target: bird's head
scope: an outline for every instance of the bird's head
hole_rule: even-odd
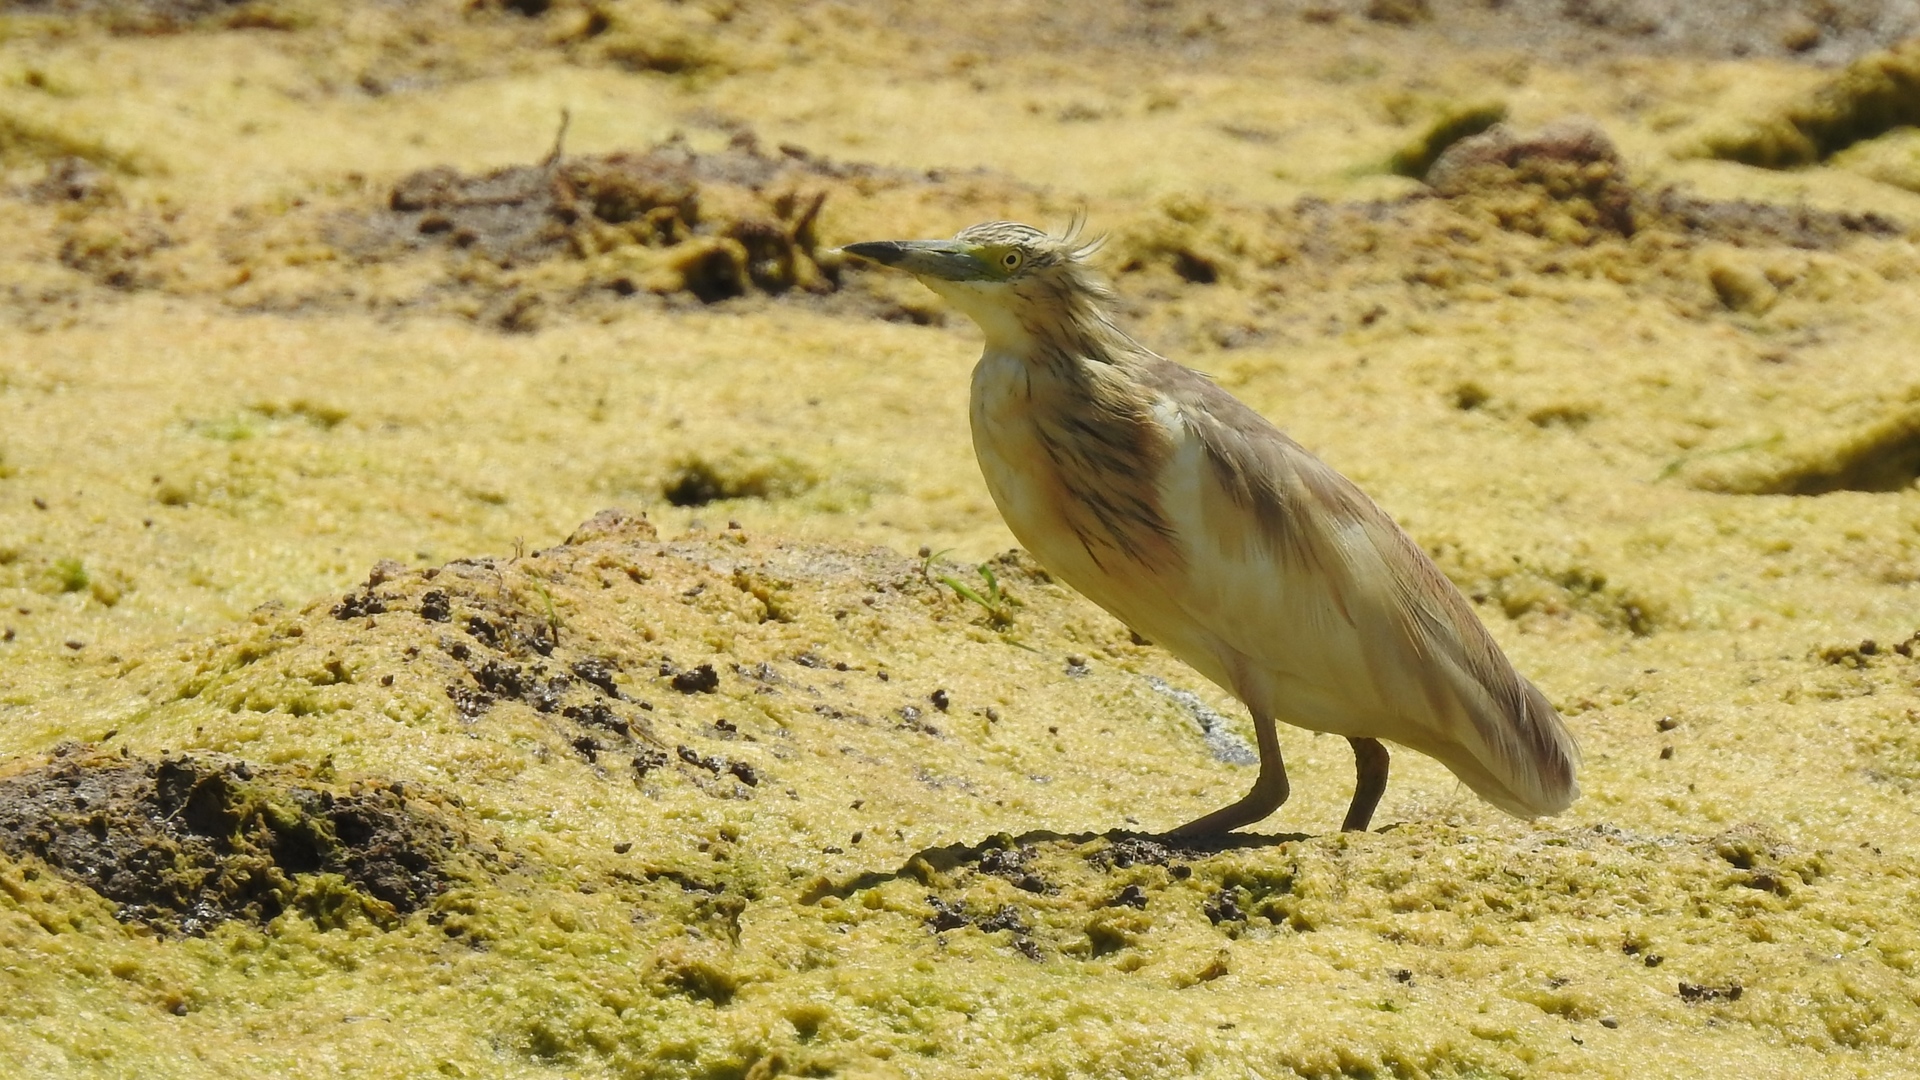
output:
[[[1086,262],[1101,241],[1082,241],[1078,219],[1064,234],[1054,236],[1026,224],[998,221],[967,227],[950,240],[876,241],[847,244],[842,251],[909,272],[975,321],[987,336],[988,349],[1027,353],[1034,338],[1060,338],[1099,326],[1110,328],[1104,312],[1111,294]]]

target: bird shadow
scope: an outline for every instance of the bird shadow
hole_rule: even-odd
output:
[[[810,906],[830,897],[845,900],[860,892],[899,880],[915,880],[926,886],[935,884],[939,876],[968,865],[978,865],[989,853],[1041,843],[1085,844],[1102,838],[1115,845],[1124,842],[1153,845],[1155,861],[1189,861],[1229,851],[1270,848],[1311,838],[1303,833],[1250,834],[1234,833],[1204,838],[1174,838],[1169,834],[1120,829],[1069,833],[1040,829],[1013,835],[1000,832],[973,844],[959,843],[926,847],[914,853],[892,871],[866,871],[842,880],[819,879],[798,896],[799,902]]]

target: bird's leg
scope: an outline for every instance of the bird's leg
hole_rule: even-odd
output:
[[[1191,838],[1223,833],[1264,819],[1280,807],[1288,798],[1289,788],[1273,720],[1255,712],[1253,717],[1257,738],[1260,762],[1259,775],[1248,794],[1234,803],[1181,826],[1167,835],[1178,838]]]
[[[1342,827],[1343,831],[1366,831],[1378,803],[1384,792],[1388,778],[1389,756],[1387,749],[1376,739],[1349,737],[1356,759],[1357,780],[1355,793]]]

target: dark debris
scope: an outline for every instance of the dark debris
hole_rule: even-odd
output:
[[[933,913],[925,920],[930,929],[936,933],[957,929],[971,924],[972,920],[966,911],[966,904],[964,900],[956,900],[950,903],[935,895],[928,895],[927,901]]]
[[[625,698],[614,680],[619,666],[609,659],[598,657],[587,657],[574,662],[570,667],[571,673],[610,698],[621,699]]]
[[[711,663],[704,663],[692,669],[686,670],[677,670],[669,663],[663,663],[660,670],[661,676],[670,678],[670,683],[674,689],[684,694],[703,693],[712,693],[717,690],[719,683],[719,675]]]
[[[1211,923],[1218,925],[1224,922],[1244,922],[1247,917],[1240,907],[1235,891],[1230,888],[1223,888],[1218,891],[1203,904],[1203,911]]]
[[[1028,867],[1037,850],[1031,846],[1017,848],[1000,848],[987,851],[981,858],[978,867],[981,872],[1001,877],[1027,893],[1044,893],[1051,887],[1046,880]]]
[[[1181,852],[1154,841],[1135,837],[1127,837],[1116,841],[1088,856],[1090,863],[1103,868],[1127,869],[1135,865],[1167,866],[1191,857],[1190,853]]]
[[[1744,987],[1737,981],[1720,986],[1712,986],[1681,981],[1678,984],[1678,994],[1687,1003],[1696,1003],[1716,1001],[1739,1001],[1744,993]]]
[[[369,590],[364,592],[347,594],[330,611],[334,618],[342,621],[382,614],[388,610],[386,602],[389,598],[380,596]]]
[[[448,594],[442,590],[435,589],[426,591],[421,597],[420,612],[421,617],[429,621],[445,623],[451,621],[451,603]]]

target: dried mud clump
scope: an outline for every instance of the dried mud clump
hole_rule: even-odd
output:
[[[864,310],[926,322],[939,317],[930,297],[898,302],[892,281],[840,293],[841,256],[819,244],[818,219],[828,198],[859,200],[895,189],[921,190],[949,183],[943,174],[832,162],[791,144],[768,151],[744,128],[722,150],[698,152],[678,137],[646,149],[574,157],[555,150],[539,162],[474,173],[443,165],[407,174],[384,188],[358,171],[344,173],[332,190],[277,203],[226,208],[130,194],[122,179],[150,171],[144,161],[0,111],[0,170],[33,169],[34,178],[0,178],[0,195],[20,200],[38,237],[17,254],[71,295],[93,288],[215,299],[237,310],[295,315],[353,308],[391,314],[449,313],[509,332],[533,331],[559,318],[610,321],[635,302],[687,307],[743,297],[792,297],[844,311]],[[21,306],[20,317],[39,321],[45,304]],[[999,180],[973,177],[967,183],[1003,189]]]
[[[393,564],[377,565],[365,584],[326,610],[359,647],[381,643],[394,648],[380,650],[438,685],[434,695],[451,705],[463,729],[472,730],[505,706],[525,706],[559,747],[606,777],[610,766],[626,764],[641,778],[667,764],[674,745],[657,735],[652,722],[655,705],[643,697],[646,685],[687,694],[715,692],[721,677],[710,662],[681,669],[668,658],[631,652],[583,637],[569,626],[559,599],[573,582],[569,572],[548,566],[536,572],[525,562],[511,571],[493,559],[460,561],[441,568],[410,572]],[[646,518],[609,510],[584,523],[564,545],[534,557],[566,556],[578,545],[600,542],[652,542],[656,533]],[[340,702],[310,700],[296,687],[289,702],[280,698],[285,688],[260,689],[242,697],[258,706],[308,710],[340,707]],[[691,766],[756,787],[759,773],[749,765],[719,758],[689,757],[682,746],[681,760]],[[364,677],[332,651],[310,679],[347,690]],[[198,696],[224,692],[197,685],[183,691]],[[661,673],[657,685],[641,672],[654,667]]]
[[[738,5],[698,5],[656,0],[476,0],[465,7],[470,15],[485,13],[521,20],[536,28],[547,46],[559,49],[577,64],[607,65],[631,72],[645,72],[688,77],[732,72],[753,62],[752,40],[765,20],[736,18]]]
[[[464,638],[441,637],[439,647],[464,672],[447,681],[444,693],[466,723],[478,721],[503,702],[520,702],[545,718],[578,757],[596,764],[604,752],[626,751],[637,774],[652,770],[665,748],[646,716],[655,706],[627,694],[617,681],[623,667],[617,658],[561,645],[561,624],[552,616],[514,598],[490,596],[483,584],[491,569],[482,567],[479,582],[459,573],[433,576],[443,585],[421,595],[417,609],[424,621],[450,621],[464,632]],[[711,664],[699,666],[709,682],[698,688],[711,691],[718,681]],[[677,677],[671,685],[683,692],[690,692]],[[549,595],[532,599],[535,604],[547,604]]]
[[[385,925],[430,903],[449,884],[445,865],[456,845],[455,831],[409,796],[402,785],[354,784],[347,794],[220,754],[142,759],[116,757],[74,758],[0,779],[0,849],[13,858],[33,857],[118,905],[116,918],[171,934],[199,935],[233,918],[261,925],[292,909],[324,925],[337,925],[355,913]]]

